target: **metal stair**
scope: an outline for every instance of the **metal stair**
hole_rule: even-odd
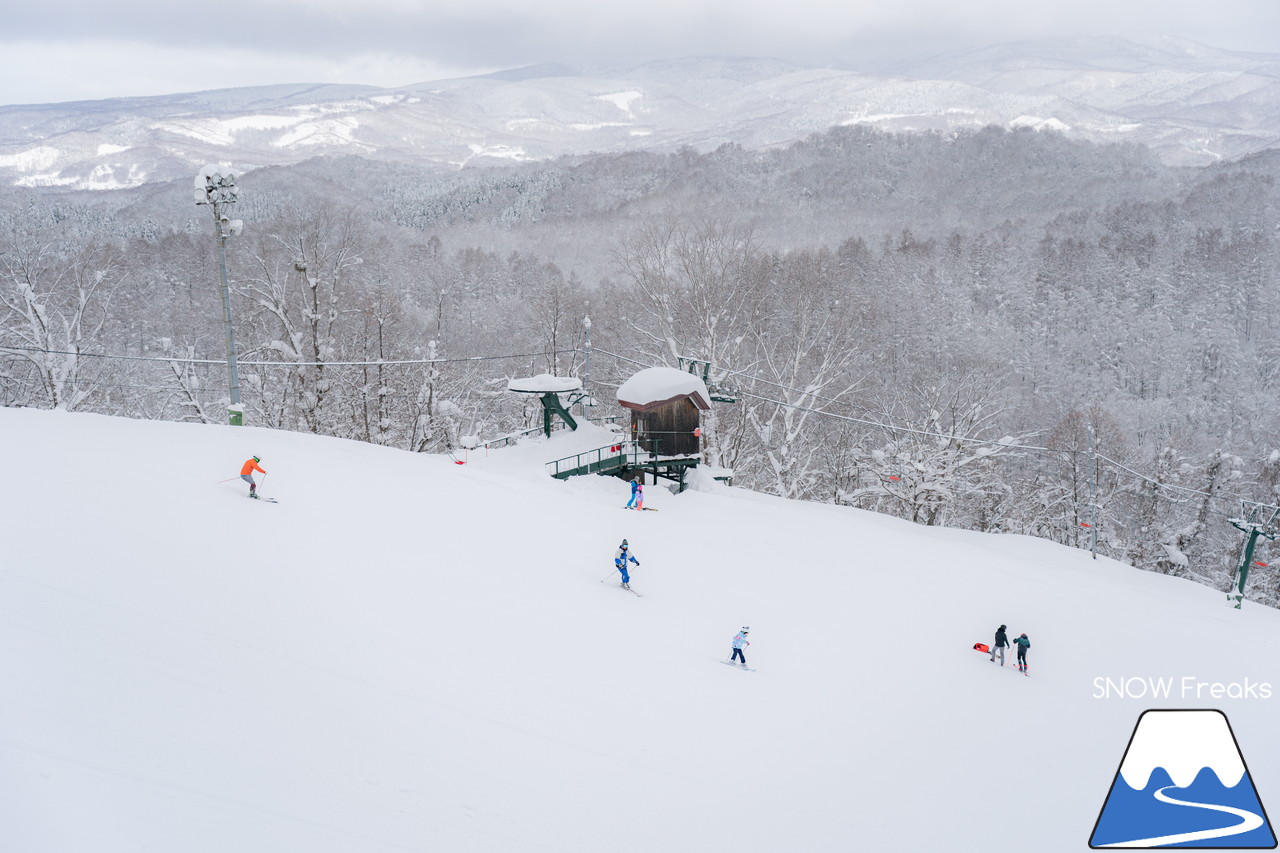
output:
[[[558,479],[567,479],[574,476],[593,474],[609,474],[640,466],[643,462],[642,456],[647,459],[649,454],[630,441],[621,441],[617,443],[546,463],[546,468],[552,476]]]

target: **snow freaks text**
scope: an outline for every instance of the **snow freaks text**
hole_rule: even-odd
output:
[[[1093,680],[1093,699],[1178,699],[1182,700],[1233,699],[1269,699],[1272,695],[1272,685],[1268,682],[1259,682],[1246,678],[1242,681],[1225,682],[1214,682],[1202,681],[1193,676],[1171,677],[1132,676],[1128,677],[1098,677]]]

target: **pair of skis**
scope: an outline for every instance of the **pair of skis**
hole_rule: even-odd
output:
[[[641,594],[628,586],[624,586],[619,582],[619,588],[629,592],[638,597],[645,597]],[[607,581],[602,578],[601,583],[605,583]]]
[[[753,672],[757,670],[737,663],[729,659],[719,661],[723,664],[746,671]]]

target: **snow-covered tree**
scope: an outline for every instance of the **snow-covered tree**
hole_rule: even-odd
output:
[[[983,365],[975,365],[966,369],[954,370],[891,391],[882,411],[896,422],[876,430],[883,435],[882,445],[858,449],[859,466],[865,475],[856,488],[839,496],[842,502],[885,509],[921,524],[934,525],[946,523],[948,511],[962,500],[980,500],[1004,488],[993,460],[1025,440],[1022,436],[1000,435],[997,428],[1005,409],[999,375]]]
[[[82,354],[99,342],[101,332],[110,320],[110,300],[124,279],[119,258],[113,248],[74,250],[55,243],[44,242],[12,245],[0,254],[0,307],[4,314],[0,327],[0,343],[7,345],[11,364],[5,371],[13,383],[29,383],[52,409],[76,410],[93,392],[106,367],[96,358],[91,366]]]

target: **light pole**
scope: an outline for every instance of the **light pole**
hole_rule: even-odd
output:
[[[589,407],[594,407],[594,403],[591,398],[590,383],[590,362],[592,351],[590,334],[592,325],[589,316],[584,316],[583,322],[584,334],[584,342],[583,347],[584,357],[583,368],[582,405],[581,409],[584,420],[590,419]]]
[[[1090,513],[1090,548],[1092,559],[1097,560],[1097,537],[1098,463],[1096,451],[1096,442],[1094,426],[1090,420],[1088,427],[1088,443],[1091,466],[1090,479],[1090,499],[1089,503]]]
[[[243,424],[243,409],[241,401],[232,319],[232,314],[225,254],[226,239],[241,232],[243,225],[241,220],[230,220],[223,209],[238,200],[238,190],[235,185],[235,175],[231,173],[222,174],[216,165],[205,166],[196,176],[194,197],[197,205],[210,205],[213,217],[216,252],[218,261],[224,316],[229,377],[229,424],[237,426]]]

